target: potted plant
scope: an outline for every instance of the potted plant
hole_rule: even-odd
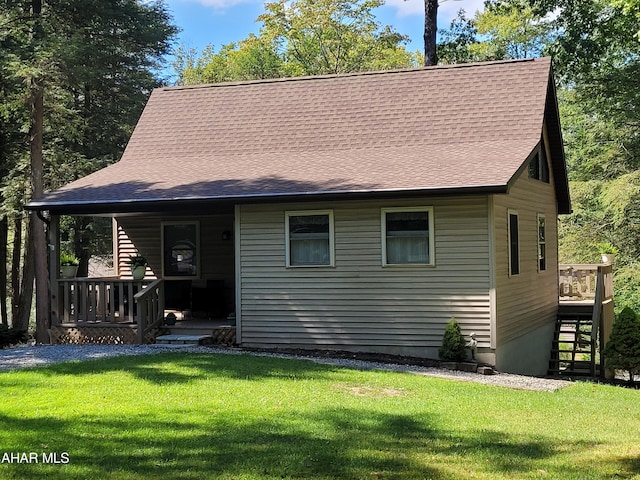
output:
[[[147,263],[147,259],[143,256],[139,254],[137,254],[129,257],[129,264],[131,269],[132,275],[134,280],[140,280],[144,278],[146,270]]]
[[[60,255],[60,270],[62,278],[74,278],[77,273],[79,263],[79,259],[74,255],[68,252],[63,251]]]
[[[598,244],[598,248],[602,258],[602,262],[606,264],[613,264],[615,257],[620,251],[610,242]]]

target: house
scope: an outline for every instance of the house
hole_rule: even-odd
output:
[[[120,161],[30,203],[28,209],[49,211],[53,236],[59,215],[103,215],[115,218],[115,254],[118,279],[130,279],[125,259],[137,250],[149,259],[148,282],[153,281],[157,303],[143,308],[151,323],[163,314],[165,296],[185,308],[215,310],[213,316],[236,312],[236,341],[243,346],[325,349],[376,352],[436,358],[446,323],[455,316],[465,335],[476,334],[479,359],[502,371],[545,374],[558,306],[557,216],[572,211],[550,58],[542,58],[378,72],[155,89]],[[63,296],[84,295],[79,282],[63,291],[52,289],[52,325],[62,323]],[[87,289],[103,296],[118,288],[112,279]],[[95,304],[91,320],[97,323],[109,306]],[[186,305],[196,300],[217,305]],[[52,285],[63,281],[52,271]]]

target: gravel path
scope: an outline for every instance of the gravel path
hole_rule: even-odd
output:
[[[171,351],[201,353],[238,354],[297,359],[341,367],[360,369],[370,369],[412,373],[420,375],[467,381],[510,388],[540,391],[554,391],[572,384],[568,381],[499,373],[487,375],[428,367],[373,362],[352,359],[305,356],[275,353],[253,352],[235,348],[224,348],[197,346],[164,345],[57,345],[53,346],[21,346],[0,350],[0,372],[10,370],[47,365],[60,362],[89,360],[124,355],[140,355],[160,353]]]

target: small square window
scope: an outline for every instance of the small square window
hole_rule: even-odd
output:
[[[333,211],[307,211],[305,212],[286,212],[287,263],[287,267],[310,266],[334,266],[333,239]]]
[[[400,209],[402,208],[382,209],[382,219],[383,265],[433,265],[433,209],[428,207]]]

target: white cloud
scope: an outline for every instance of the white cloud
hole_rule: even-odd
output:
[[[439,19],[443,20],[447,23],[456,16],[459,9],[464,9],[467,13],[469,17],[473,16],[477,10],[483,10],[484,4],[484,0],[440,0],[438,12]],[[386,0],[384,5],[394,8],[398,17],[418,15],[424,15],[424,0]]]

